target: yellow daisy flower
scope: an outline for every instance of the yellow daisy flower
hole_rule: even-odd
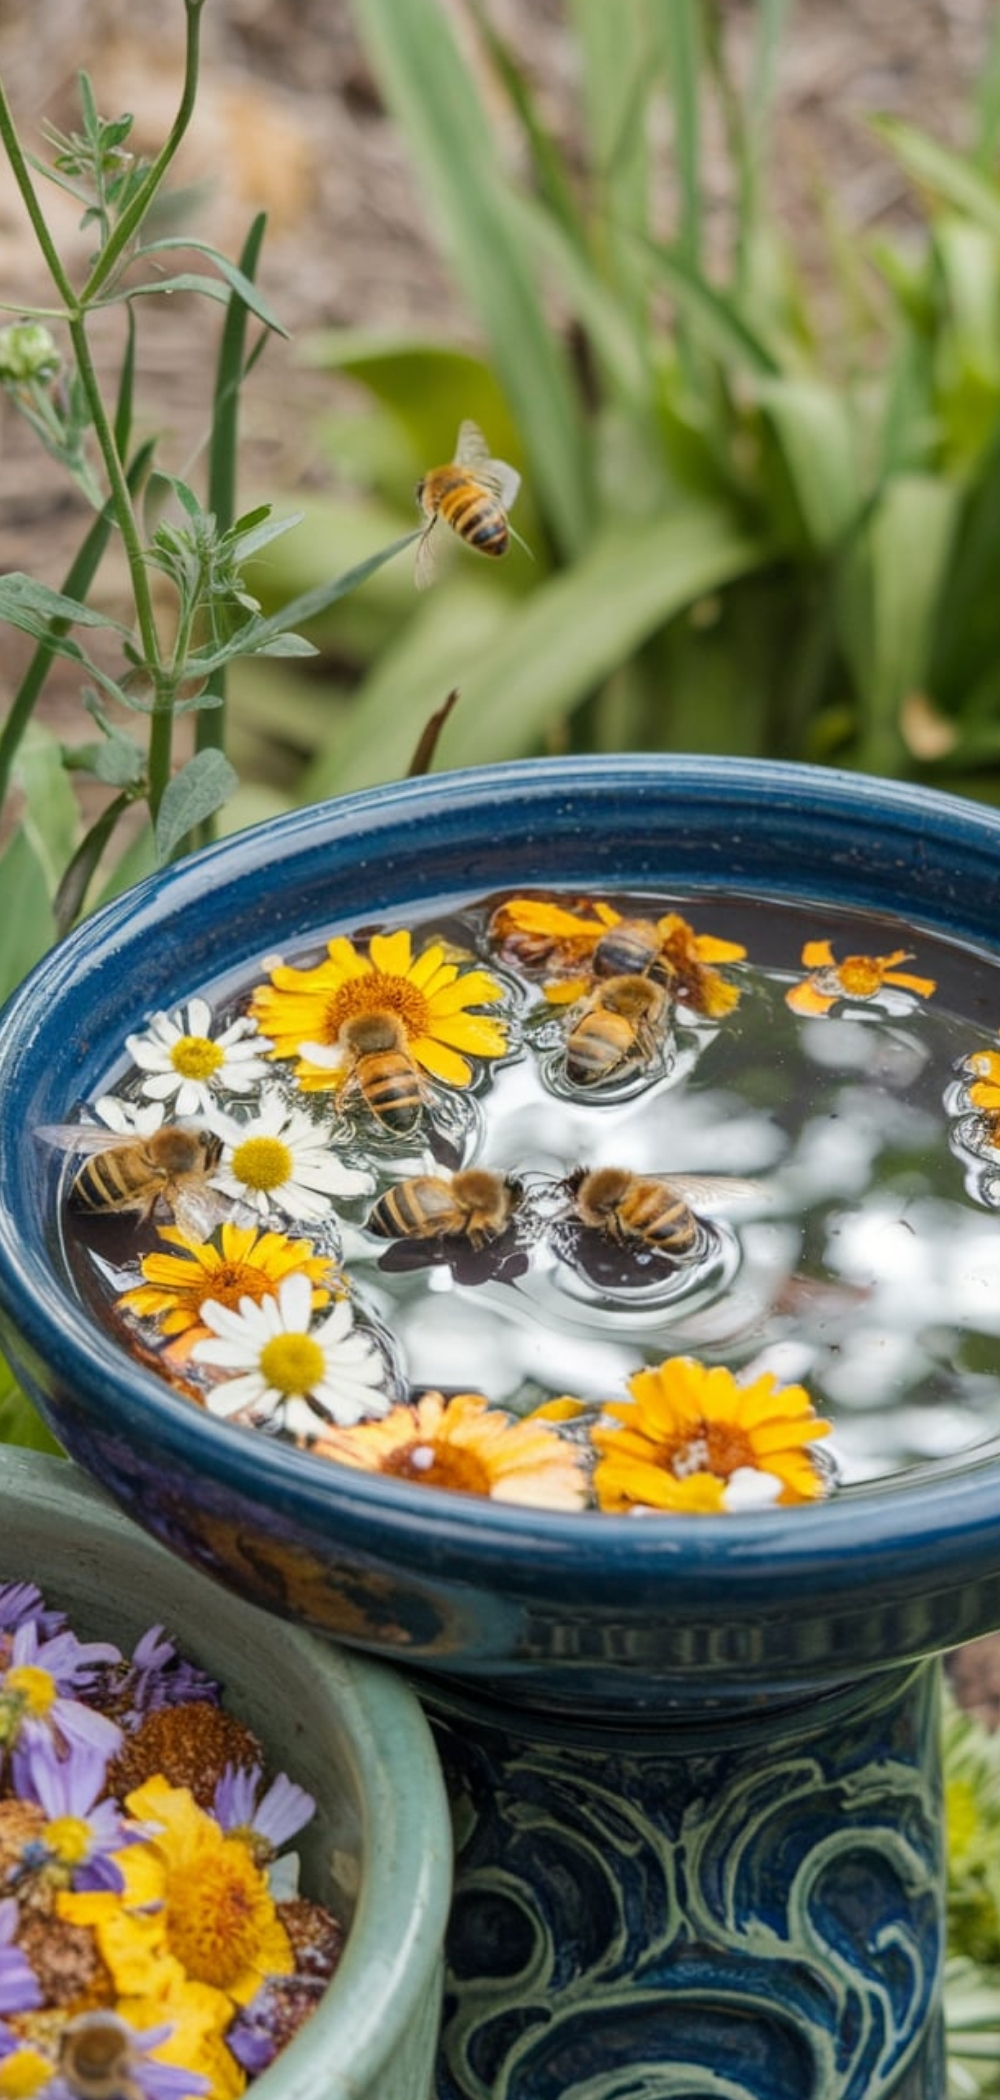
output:
[[[825,1491],[823,1479],[806,1446],[829,1433],[831,1424],[815,1416],[807,1391],[798,1385],[781,1388],[769,1372],[742,1386],[725,1367],[708,1367],[691,1358],[677,1357],[639,1372],[628,1380],[632,1401],[606,1403],[604,1413],[615,1418],[615,1427],[595,1427],[591,1439],[601,1455],[593,1477],[599,1508],[621,1512],[637,1507],[683,1513],[723,1512],[727,1506],[727,1488],[735,1474],[748,1469],[773,1476],[781,1486],[776,1501],[787,1504],[819,1498]]]
[[[315,1253],[309,1241],[226,1221],[221,1228],[221,1250],[208,1242],[194,1242],[175,1226],[158,1227],[161,1239],[181,1250],[178,1254],[155,1252],[142,1258],[143,1283],[121,1294],[116,1303],[137,1316],[157,1319],[165,1335],[185,1337],[178,1354],[186,1355],[196,1340],[207,1338],[211,1330],[200,1320],[201,1305],[209,1299],[237,1311],[244,1296],[259,1304],[264,1297],[276,1295],[278,1283],[289,1274],[302,1272],[312,1281],[312,1305],[315,1310],[329,1301],[333,1270],[329,1257]]]
[[[896,965],[913,959],[908,951],[896,950],[885,956],[850,955],[837,964],[829,939],[806,942],[800,960],[811,974],[785,993],[786,1002],[793,1011],[808,1015],[824,1015],[839,1001],[860,1002],[876,998],[884,985],[901,987],[928,997],[936,990],[936,981],[899,970]]]
[[[239,1838],[227,1837],[186,1788],[171,1786],[158,1774],[127,1795],[125,1806],[144,1834],[112,1856],[124,1877],[124,1891],[64,1892],[57,1900],[59,1916],[92,1927],[120,1999],[160,2000],[172,1991],[183,1997],[194,1986],[193,2011],[218,2033],[228,2023],[234,2008],[248,2003],[266,1977],[293,1973],[295,1959],[266,1880]]]
[[[345,1025],[363,1016],[388,1014],[399,1026],[409,1054],[431,1075],[449,1085],[467,1087],[474,1073],[468,1058],[495,1058],[507,1050],[507,1036],[501,1021],[469,1010],[502,999],[502,987],[486,971],[475,968],[462,972],[437,942],[414,958],[410,931],[404,929],[372,937],[367,957],[345,936],[330,940],[326,960],[308,971],[280,964],[253,994],[250,1007],[255,1018],[268,1013],[274,1058],[296,1059],[296,1079],[306,1092],[341,1087],[350,1074],[351,1055],[342,1035]]]
[[[518,1421],[477,1394],[460,1394],[446,1401],[439,1392],[429,1392],[413,1405],[399,1405],[381,1420],[347,1430],[327,1432],[308,1446],[311,1452],[343,1464],[371,1470],[422,1485],[514,1503],[564,1510],[583,1508],[588,1498],[587,1470],[581,1457],[556,1431],[541,1424]]]

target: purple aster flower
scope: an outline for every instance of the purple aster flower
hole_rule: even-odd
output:
[[[0,1673],[0,1747],[51,1736],[57,1743],[90,1745],[110,1758],[120,1746],[123,1732],[110,1720],[71,1695],[88,1687],[95,1664],[120,1659],[119,1651],[108,1643],[82,1643],[70,1632],[62,1630],[49,1639],[41,1638],[35,1621],[26,1620],[15,1629],[6,1666]]]
[[[278,2052],[315,2008],[325,1988],[323,1979],[294,1975],[267,1980],[226,2030],[225,2043],[251,2080],[268,2068]]]
[[[132,1839],[123,1829],[117,1805],[104,1797],[107,1781],[107,1759],[102,1751],[84,1743],[73,1746],[66,1757],[59,1757],[49,1737],[42,1736],[15,1750],[12,1762],[15,1791],[20,1798],[34,1801],[43,1809],[48,1820],[42,1831],[21,1850],[22,1871],[30,1872],[54,1862],[68,1871],[73,1890],[122,1889],[123,1875],[111,1855]]]
[[[210,2090],[210,2081],[200,2074],[156,2060],[148,2053],[167,2039],[173,2030],[169,2022],[140,2032],[111,2011],[97,2010],[82,2013],[68,2022],[61,2032],[60,2067],[41,2089],[34,2092],[33,2100],[79,2100],[82,2092],[106,2091],[127,2092],[136,2100],[195,2100]]]
[[[0,2014],[14,2014],[34,2009],[42,2004],[42,1995],[36,1976],[22,1951],[14,1942],[19,1920],[17,1902],[9,1897],[0,1902]],[[0,2034],[5,2041],[10,2033],[0,2019]]]
[[[125,1687],[133,1708],[133,1717],[126,1717],[125,1726],[137,1725],[146,1712],[180,1704],[193,1703],[219,1704],[221,1688],[209,1675],[180,1655],[174,1643],[159,1625],[154,1625],[138,1642],[132,1654],[130,1677]]]
[[[27,1619],[35,1619],[46,1638],[65,1625],[66,1613],[47,1609],[41,1591],[33,1583],[14,1582],[0,1585],[0,1630],[8,1634]]]
[[[260,1766],[245,1769],[228,1765],[216,1787],[213,1799],[213,1815],[227,1835],[243,1834],[258,1841],[253,1849],[270,1858],[311,1819],[315,1809],[315,1798],[283,1774],[278,1774],[259,1801],[257,1796],[263,1774]]]

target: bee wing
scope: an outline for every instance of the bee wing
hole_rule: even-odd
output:
[[[753,1200],[766,1203],[771,1201],[770,1194],[759,1181],[747,1178],[708,1174],[669,1173],[664,1178],[670,1188],[697,1207],[703,1209],[724,1208],[727,1204]]]
[[[447,529],[442,530],[439,516],[435,513],[423,531],[417,544],[414,574],[415,584],[418,590],[425,590],[437,579],[454,551],[457,542]]]
[[[508,510],[512,505],[520,488],[521,478],[519,472],[505,462],[492,457],[481,431],[475,422],[467,419],[460,425],[456,447],[456,463],[471,468],[474,478]]]
[[[209,1185],[198,1183],[188,1186],[178,1182],[165,1194],[175,1223],[188,1239],[201,1242],[208,1239],[216,1227],[232,1218],[234,1213],[234,1204]]]
[[[63,1124],[36,1126],[33,1132],[35,1138],[67,1154],[94,1155],[116,1149],[132,1149],[137,1140],[105,1128],[79,1124],[67,1123]]]

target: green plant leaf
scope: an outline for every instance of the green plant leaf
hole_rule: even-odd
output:
[[[274,313],[250,277],[226,256],[209,244],[186,235],[178,236],[165,236],[141,247],[139,256],[144,257],[172,250],[187,250],[202,254],[213,263],[230,290],[236,293],[242,304],[272,331],[287,338],[289,333]],[[126,293],[129,298],[136,292],[179,286],[183,280],[163,280],[157,285],[130,287]],[[215,284],[215,280],[198,278],[197,283],[202,290],[206,283]],[[221,296],[228,298],[228,291],[221,289]],[[219,295],[220,289],[217,285],[214,294]]]
[[[4,1358],[0,1357],[0,1442],[62,1456],[62,1449],[37,1411],[18,1385],[13,1372]]]
[[[404,130],[445,239],[467,303],[478,316],[490,346],[491,359],[521,433],[536,494],[544,508],[553,537],[565,555],[577,553],[588,537],[593,513],[589,456],[567,358],[549,323],[541,288],[537,285],[506,202],[506,179],[475,83],[461,57],[445,10],[434,0],[355,0],[354,16],[387,101]]]
[[[974,160],[941,144],[921,129],[903,119],[888,115],[880,115],[869,119],[873,127],[905,171],[920,188],[964,214],[1000,239],[1000,185],[977,166]]]
[[[226,803],[238,784],[237,773],[221,752],[212,747],[196,753],[166,786],[157,815],[155,831],[158,864],[163,865],[189,833]]]
[[[837,546],[859,515],[863,499],[856,458],[857,441],[848,397],[818,380],[784,378],[757,382],[755,395],[775,432],[810,542],[821,554]]]
[[[25,831],[19,827],[13,834],[0,856],[0,894],[3,898],[3,911],[0,915],[0,1002],[7,997],[54,942],[56,931],[45,868]]]
[[[75,797],[67,775],[60,742],[51,731],[38,721],[30,722],[15,761],[14,775],[26,800],[21,823],[42,868],[47,895],[53,897],[65,867],[75,851],[79,832],[79,814]]]
[[[71,598],[22,572],[9,572],[0,578],[0,617],[30,633],[49,639],[48,623],[57,620],[94,629],[105,628],[125,637],[129,632],[120,622],[76,599]]]

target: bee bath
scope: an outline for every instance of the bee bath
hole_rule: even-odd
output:
[[[946,1105],[964,1050],[988,1057],[1000,1016],[1000,819],[956,800],[850,776],[732,761],[623,759],[515,766],[406,784],[296,815],[193,858],[100,913],[39,968],[0,1023],[0,1287],[5,1347],[69,1451],[175,1553],[274,1611],[391,1659],[419,1685],[448,1769],[461,1844],[439,2090],[443,2100],[692,2100],[940,2100],[941,1837],[933,1659],[944,1648],[1000,1625],[1000,1328],[989,1303],[991,1263],[1000,1275],[988,1144],[971,1155]],[[738,1036],[704,1015],[651,1091],[653,1135],[560,1152],[553,1117],[529,1115],[561,1194],[550,1274],[580,1273],[563,1253],[581,1223],[598,1250],[585,1281],[613,1300],[632,1236],[698,1233],[699,1202],[675,1210],[670,1170],[794,1178],[829,1158],[824,1241],[854,1250],[822,1276],[811,1226],[763,1312],[758,1363],[750,1327],[718,1322],[790,1219],[733,1229],[697,1303],[669,1296],[650,1313],[685,1354],[815,1384],[847,1462],[827,1498],[709,1514],[546,1510],[332,1462],[279,1437],[214,1419],[108,1336],[59,1222],[60,1155],[42,1173],[26,1132],[63,1126],[121,1070],[123,1039],[150,1014],[187,1012],[209,985],[259,983],[268,954],[311,969],[332,932],[451,924],[478,901],[524,892],[555,896],[584,918],[588,901],[646,897],[723,937],[735,910],[779,924],[751,1133],[724,1059]],[[650,962],[617,939],[616,976],[646,985],[641,1002],[589,982],[554,1053],[587,1100],[567,1111],[621,1140],[623,1100],[599,1087],[659,1056],[665,1001]],[[865,1311],[867,1248],[888,1241],[884,1205],[866,1226],[854,1147],[863,1128],[891,1183],[893,1248],[917,1247],[928,1271],[899,1268],[910,1328]],[[491,1300],[455,1259],[437,1263],[435,1331],[444,1350],[466,1303],[464,1356],[440,1385],[491,1389]],[[373,1195],[382,1219],[365,1259],[412,1248],[411,1219],[463,1190],[420,1159]],[[617,1314],[593,1310],[581,1285],[566,1327],[576,1352],[563,1390],[602,1396]],[[948,1220],[968,1205],[976,1287],[918,1316]],[[482,1167],[523,1183],[525,1161],[464,1144],[464,1121],[446,1172]],[[795,1146],[762,1160],[753,1147],[802,1094]],[[471,1209],[503,1248],[509,1215],[491,1183]],[[870,1395],[874,1356],[908,1397],[903,1416]],[[548,1231],[548,1196],[534,1182],[516,1205]],[[652,1195],[600,1181],[610,1167],[653,1179]],[[951,985],[939,1014],[921,985]]]

